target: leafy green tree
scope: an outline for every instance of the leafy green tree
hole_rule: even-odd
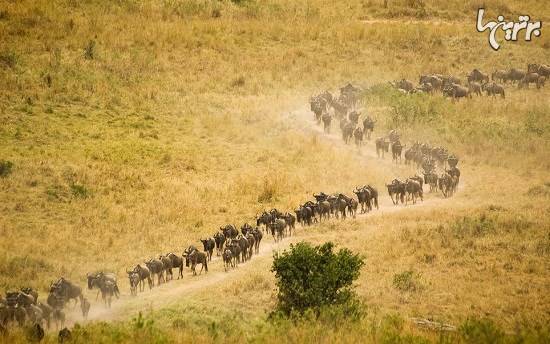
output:
[[[303,314],[307,311],[312,311],[318,315],[323,307],[327,306],[353,304],[355,300],[352,283],[359,277],[360,270],[364,263],[362,258],[358,255],[345,248],[340,249],[336,254],[333,250],[335,245],[331,242],[316,247],[304,242],[295,245],[291,245],[290,250],[274,256],[272,270],[277,278],[278,296],[278,302],[277,311],[285,315],[289,315],[294,313]]]

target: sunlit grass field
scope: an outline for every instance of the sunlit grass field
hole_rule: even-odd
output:
[[[154,324],[126,322],[89,327],[90,333],[102,333],[102,341],[204,341],[239,341],[244,338],[261,342],[288,341],[358,341],[368,329],[371,342],[385,341],[385,332],[437,340],[439,336],[415,329],[404,319],[417,316],[460,325],[469,317],[490,319],[508,333],[548,323],[550,255],[549,189],[549,88],[522,90],[507,85],[505,99],[484,96],[453,102],[438,95],[404,96],[386,87],[388,80],[407,78],[417,83],[420,73],[446,73],[464,78],[474,67],[488,72],[550,61],[550,42],[547,33],[531,42],[506,42],[498,53],[489,48],[486,35],[475,32],[476,1],[389,1],[386,9],[381,1],[231,1],[60,1],[1,1],[0,17],[0,160],[13,166],[0,179],[0,287],[1,291],[27,285],[39,289],[43,298],[50,283],[62,275],[83,285],[87,272],[105,268],[124,276],[125,269],[161,253],[180,251],[228,223],[251,222],[259,211],[275,207],[290,210],[317,191],[350,193],[355,186],[372,183],[380,189],[399,172],[363,161],[354,149],[343,149],[309,128],[308,97],[325,89],[334,90],[349,81],[366,89],[365,110],[378,120],[375,136],[382,136],[391,128],[398,127],[406,141],[421,140],[445,146],[460,156],[464,187],[449,204],[324,225],[302,235],[315,242],[331,240],[365,255],[366,263],[357,291],[369,308],[369,318],[360,323],[331,327],[322,322],[271,325],[264,321],[276,298],[269,257],[258,258],[248,275],[215,288],[178,297],[179,305],[151,313]],[[526,13],[543,20],[550,17],[547,6],[538,1],[515,2],[484,1],[489,15],[504,14],[511,17]],[[404,290],[393,283],[401,276],[408,281]]]

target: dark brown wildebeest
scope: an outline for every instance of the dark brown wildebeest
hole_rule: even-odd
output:
[[[345,118],[346,118],[349,108],[344,104],[337,100],[335,100],[333,99],[331,103],[330,101],[330,104],[334,110],[336,117],[340,119]]]
[[[482,72],[477,69],[474,69],[467,77],[467,79],[468,83],[475,82],[489,82],[489,75]]]
[[[443,94],[446,96],[452,97],[454,99],[458,99],[467,97],[471,97],[470,93],[468,88],[460,85],[458,84],[453,83],[451,84],[447,84],[443,89]]]
[[[543,76],[539,76],[539,77],[536,84],[538,90],[539,88],[540,90],[540,88],[545,86],[546,78],[548,77]]]
[[[173,273],[172,269],[173,269],[172,261],[168,256],[164,255],[160,255],[158,259],[162,262],[163,266],[163,270],[165,277],[167,283],[169,280],[173,280]]]
[[[363,124],[363,132],[365,136],[366,134],[367,140],[370,140],[372,132],[373,132],[375,124],[375,121],[369,116],[368,116],[364,119]]]
[[[88,289],[91,290],[94,288],[98,288],[98,292],[96,296],[96,302],[102,287],[106,281],[111,281],[115,285],[114,294],[119,299],[120,293],[117,283],[117,278],[115,274],[110,272],[104,272],[100,271],[95,273],[87,273],[87,281]],[[103,300],[105,299],[103,296]]]
[[[38,292],[35,290],[29,287],[25,287],[20,289],[23,293],[30,295],[34,298],[34,304],[37,304],[38,296]]]
[[[383,137],[380,137],[375,140],[376,150],[378,158],[380,158],[380,152],[382,156],[382,158],[384,158],[385,152],[386,154],[389,150],[389,146],[390,142],[388,141]]]
[[[249,231],[253,229],[253,228],[250,224],[246,223],[241,226],[241,233],[244,235],[246,235],[248,232]]]
[[[248,243],[248,248],[247,252],[248,260],[250,260],[251,259],[254,252],[255,244],[255,237],[250,230],[245,236],[246,239]]]
[[[178,278],[179,280],[180,277],[183,278],[183,258],[180,256],[176,254],[171,252],[166,255],[171,261],[172,265],[172,268],[177,268],[179,269]],[[222,237],[224,236],[222,235],[221,235]]]
[[[239,244],[241,251],[241,262],[245,263],[244,262],[249,259],[248,253],[249,251],[249,247],[250,245],[246,237],[241,234],[239,234],[236,239],[233,240]]]
[[[504,70],[495,70],[497,71],[493,72],[491,77],[492,81],[498,81],[504,83],[509,80],[509,72],[508,72]]]
[[[362,143],[363,139],[363,130],[359,127],[358,127],[354,130],[353,134],[355,141],[356,146],[360,147]]]
[[[201,243],[202,241],[204,251],[207,255],[208,260],[211,261],[212,256],[214,248],[215,248],[215,241],[213,238],[209,238],[207,239],[200,239]],[[246,229],[245,232],[249,230],[247,229]]]
[[[532,83],[536,85],[540,76],[538,73],[530,72],[531,73],[527,73],[523,79],[518,83],[518,87],[521,88],[526,87],[524,88],[529,88],[529,85]]]
[[[85,298],[83,298],[81,304],[81,308],[82,314],[84,319],[87,319],[91,306],[89,301]],[[110,300],[109,302],[109,308],[110,306]],[[110,283],[109,280],[108,283]]]
[[[62,276],[59,280],[50,286],[50,292],[54,291],[58,295],[62,297],[65,303],[69,302],[71,299],[75,299],[75,307],[78,302],[78,300],[82,301],[83,296],[81,287],[78,286],[63,277]]]
[[[528,64],[528,72],[533,72],[546,77],[550,77],[550,66],[538,64]]]
[[[226,250],[227,248],[231,250],[233,262],[233,267],[236,267],[239,263],[241,259],[241,247],[238,241],[231,239],[231,240],[227,242],[226,246]]]
[[[140,283],[140,278],[138,273],[136,272],[131,271],[127,271],[129,282],[130,287],[131,295],[137,295],[137,290],[138,286]]]
[[[483,95],[482,94],[482,87],[480,83],[478,82],[470,82],[468,85],[468,87],[470,94],[474,93],[479,96]]]
[[[224,227],[220,227],[220,229],[227,239],[231,238],[235,238],[238,234],[239,233],[236,226],[231,224],[229,224]],[[259,218],[258,221],[260,220]]]
[[[293,214],[286,212],[282,217],[285,221],[287,225],[287,228],[289,232],[289,236],[292,236],[292,230],[296,229],[295,228],[296,218]]]
[[[221,232],[217,232],[214,236],[214,238],[216,245],[216,251],[218,256],[223,252],[223,248],[226,240],[225,234],[224,236]]]
[[[394,205],[396,205],[401,201],[402,205],[405,201],[405,183],[396,179],[394,179],[391,184],[387,184],[387,189],[390,196]],[[394,194],[395,196],[395,201],[394,198]]]
[[[161,281],[165,283],[164,270],[163,263],[159,259],[153,258],[146,262],[145,261],[146,266],[147,266],[151,273],[151,276],[153,280],[153,286],[154,284],[154,276],[157,275],[157,285],[161,285]]]
[[[513,82],[518,81],[518,82],[522,80],[525,76],[527,74],[525,70],[523,70],[512,68],[508,73],[508,80],[510,80]]]
[[[443,194],[445,198],[450,197],[452,194],[452,177],[447,173],[443,173],[438,179],[438,183],[439,187]]]
[[[183,255],[186,261],[186,265],[188,268],[191,264],[191,269],[193,273],[193,275],[197,275],[196,270],[196,266],[197,264],[201,264],[201,269],[199,273],[200,274],[201,274],[204,267],[205,273],[208,273],[207,257],[205,253],[201,252],[196,249],[189,251],[184,251]]]
[[[397,163],[398,161],[401,162],[402,149],[407,145],[402,145],[398,139],[396,142],[395,142],[391,145],[392,155],[392,160],[396,162]]]
[[[287,225],[286,220],[277,218],[268,225],[268,226],[275,241],[276,242],[277,242],[283,238],[283,234]]]
[[[413,204],[416,204],[416,199],[419,198],[423,201],[423,192],[421,184],[416,180],[408,179],[406,182],[405,189],[407,193],[406,202],[407,205],[409,200],[412,200]]]
[[[259,252],[259,246],[263,236],[262,232],[257,228],[256,228],[252,230],[252,234],[254,235],[255,240],[254,244],[255,252],[257,255]]]
[[[324,132],[328,134],[330,133],[330,129],[331,125],[332,117],[329,112],[325,112],[322,116],[322,120],[324,128]]]
[[[222,256],[224,264],[224,268],[227,273],[228,266],[229,267],[235,267],[233,260],[233,255],[231,249],[228,247],[226,247],[222,254]]]
[[[372,210],[373,206],[377,208],[375,209],[379,209],[378,197],[378,193],[377,189],[371,186],[371,185],[367,185],[363,187],[370,192],[369,209],[370,210]]]
[[[360,188],[356,187],[354,191],[353,191],[356,195],[358,199],[358,203],[360,204],[361,208],[361,213],[364,213],[368,211],[369,207],[368,205],[369,203],[370,192],[366,189],[364,187]]]
[[[430,84],[434,90],[441,90],[442,84],[443,84],[443,80],[437,76],[433,75],[421,75],[419,80],[419,84]]]
[[[356,125],[358,124],[359,116],[360,118],[360,113],[356,111],[353,111],[348,114],[348,118],[350,122],[355,124]]]
[[[71,332],[68,328],[64,327],[63,329],[59,331],[58,336],[58,343],[63,344],[61,343],[69,342],[72,340],[72,336]]]
[[[351,122],[348,122],[345,126],[342,132],[342,137],[344,142],[348,145],[349,141],[353,135],[354,130],[355,128],[355,124]]]
[[[314,114],[314,119],[318,122],[316,123],[320,123],[322,113],[326,110],[326,100],[320,96],[310,97],[310,108],[311,110]]]
[[[152,277],[151,272],[148,267],[144,264],[137,264],[131,272],[127,271],[129,277],[131,273],[137,273],[139,277],[139,281],[140,291],[144,291],[145,287],[145,282],[143,281],[147,280],[148,285],[150,289],[153,287],[153,281]]]
[[[493,82],[485,84],[482,85],[482,89],[489,95],[495,96],[499,93],[504,99],[505,97],[505,92],[503,86],[500,85],[495,83],[496,82]]]
[[[404,79],[402,79],[394,82],[390,82],[391,85],[399,90],[403,90],[403,91],[407,92],[411,91],[414,87],[413,83],[411,81]]]
[[[267,229],[269,223],[271,223],[273,219],[271,215],[267,212],[265,211],[258,217],[257,218],[257,226],[260,227],[263,223],[264,227],[263,226],[264,230],[267,234],[268,227]],[[228,239],[229,238],[226,234],[226,239]]]
[[[436,173],[429,171],[431,172],[424,172],[424,178],[425,184],[431,185],[430,186],[430,192],[436,191],[437,189],[437,183],[438,181],[437,174],[434,174]]]

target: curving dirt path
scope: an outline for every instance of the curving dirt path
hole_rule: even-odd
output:
[[[191,293],[198,292],[207,287],[217,285],[223,281],[237,280],[244,274],[249,273],[255,261],[259,259],[271,259],[273,252],[287,248],[291,243],[307,239],[311,235],[301,229],[299,224],[294,236],[275,243],[272,237],[266,235],[262,241],[259,254],[253,256],[252,260],[242,264],[238,268],[225,272],[223,267],[223,263],[220,257],[214,257],[209,264],[209,272],[196,276],[192,276],[188,268],[184,270],[184,277],[139,293],[137,297],[128,295],[124,287],[120,299],[114,299],[111,309],[106,308],[100,301],[95,301],[96,290],[92,292],[86,291],[92,305],[87,321],[102,321],[123,320],[136,316],[139,311],[145,311],[163,308],[174,304]],[[332,142],[335,149],[349,150],[357,152],[358,158],[376,169],[378,173],[383,173],[389,181],[393,175],[405,176],[414,174],[414,169],[403,164],[392,163],[391,156],[387,155],[385,159],[378,159],[374,147],[374,138],[366,142],[360,150],[353,144],[346,145],[341,139],[339,129],[334,122],[331,134],[325,134],[322,127],[316,124],[310,111],[305,107],[296,111],[282,115],[283,120],[290,120],[301,125],[305,131],[315,135],[323,135],[323,138]],[[431,194],[425,193],[425,200],[414,205],[404,206],[395,206],[383,190],[379,190],[380,194],[379,201],[380,209],[367,214],[358,214],[357,218],[379,216],[402,211],[413,211],[420,208],[435,207],[443,203],[453,202],[453,198],[444,199],[440,194]],[[78,322],[83,322],[79,307],[73,309],[70,305],[66,311],[67,315],[66,325],[71,326]],[[466,187],[462,178],[459,189]]]

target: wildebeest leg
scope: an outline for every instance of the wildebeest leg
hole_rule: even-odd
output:
[[[96,296],[96,300],[97,302],[100,292],[100,290],[98,290]]]

